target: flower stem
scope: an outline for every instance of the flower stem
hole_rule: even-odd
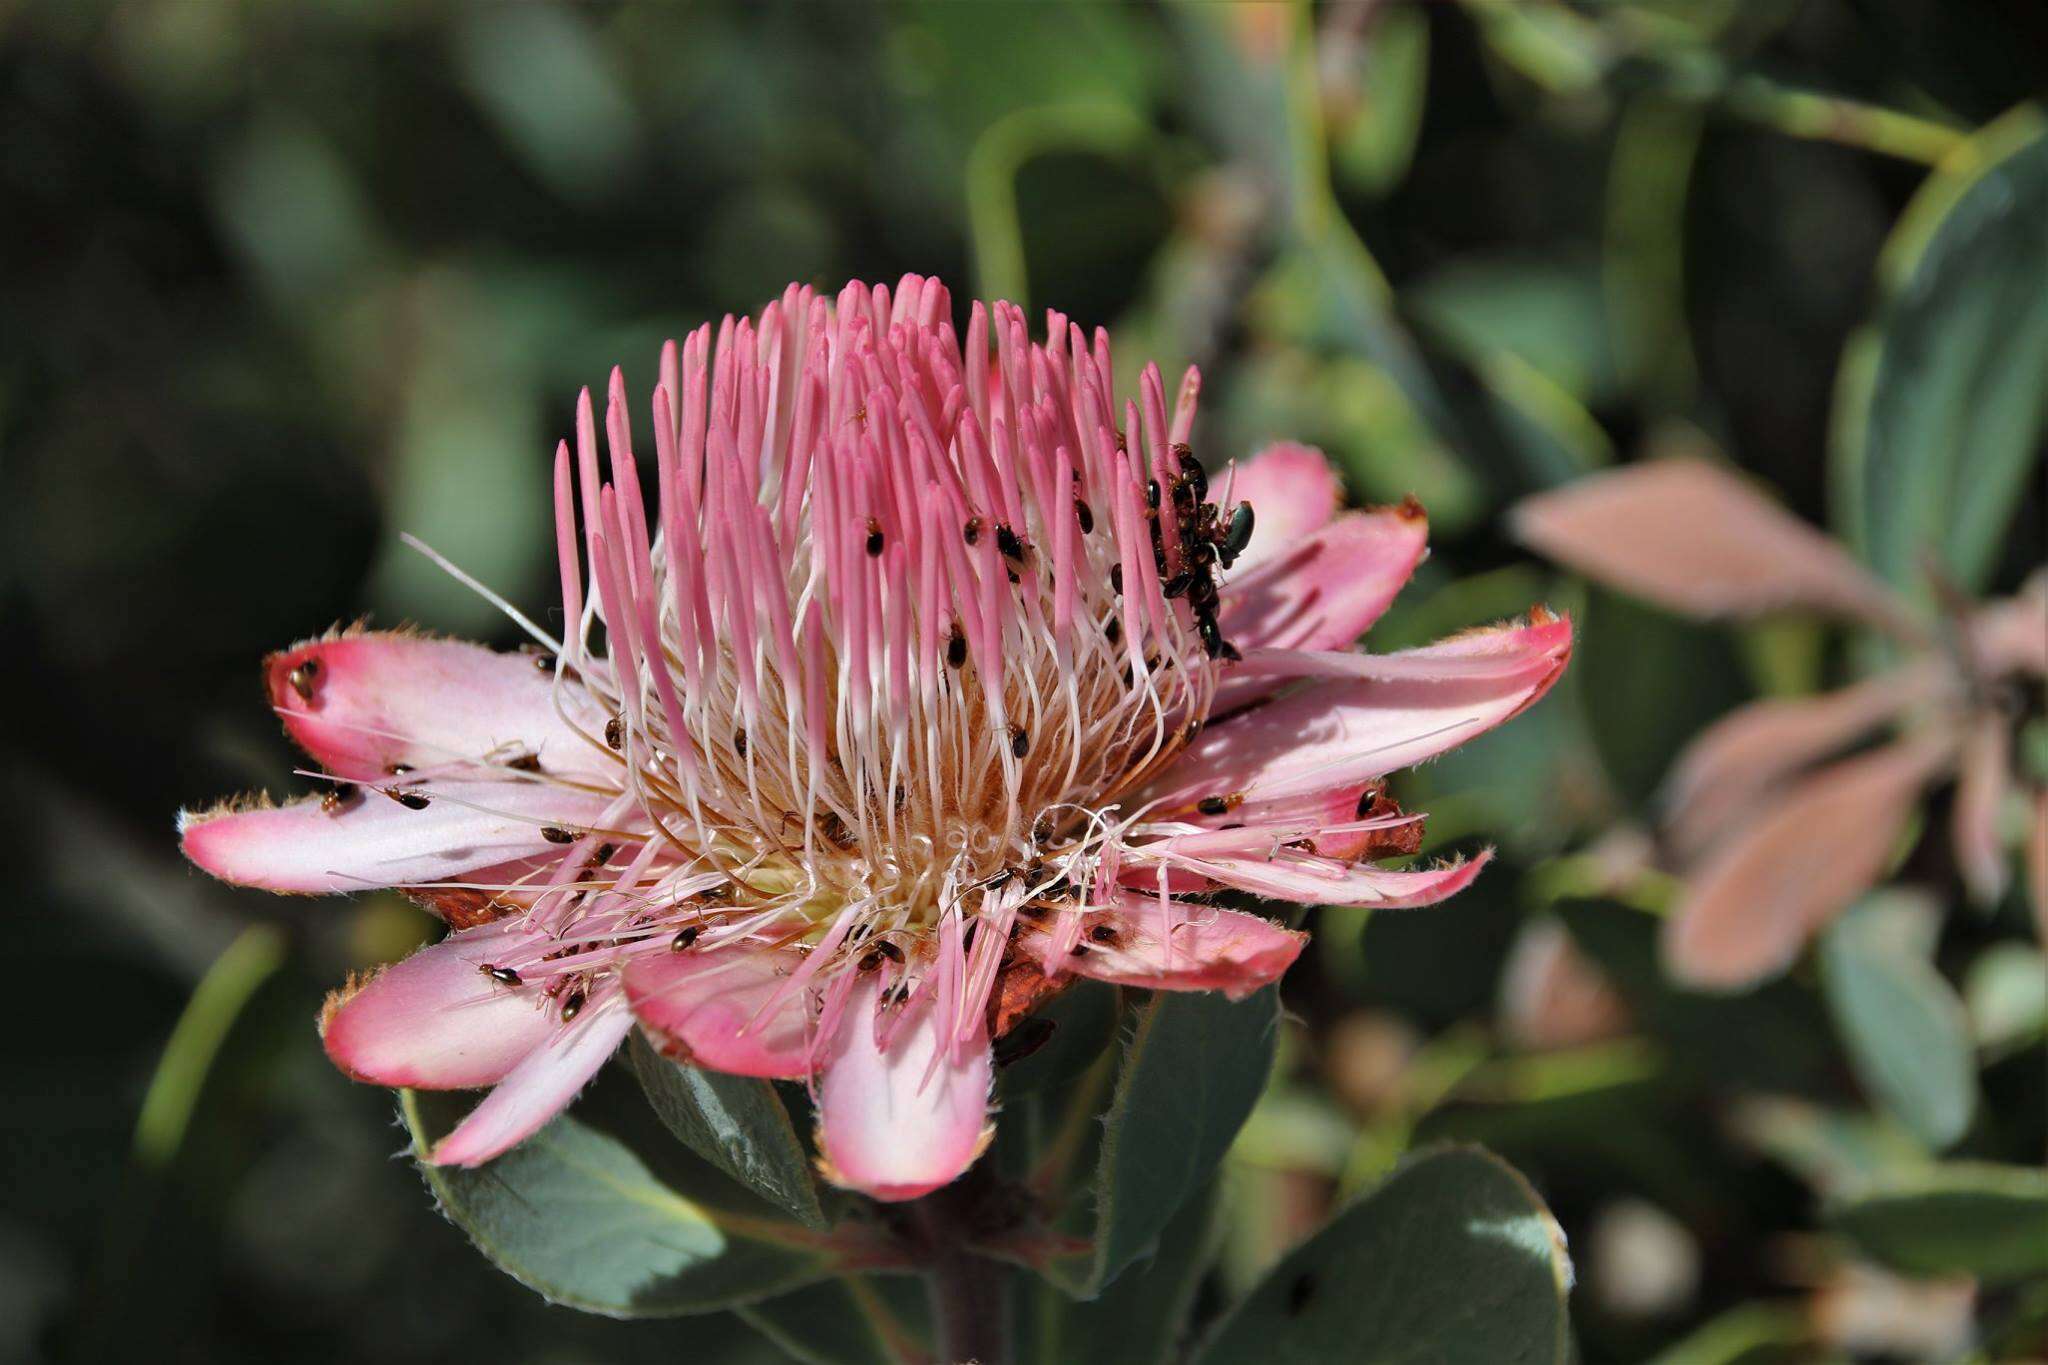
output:
[[[948,1365],[976,1362],[980,1365],[1010,1365],[1013,1355],[1011,1300],[1012,1266],[979,1254],[973,1247],[981,1191],[973,1173],[909,1205],[920,1242],[938,1362]]]

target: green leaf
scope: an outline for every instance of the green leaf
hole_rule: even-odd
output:
[[[1401,300],[1427,339],[1463,367],[1462,373],[1446,363],[1439,381],[1449,386],[1464,427],[1456,434],[1479,463],[1496,465],[1511,488],[1551,487],[1613,462],[1612,443],[1584,405],[1595,393],[1613,388],[1614,368],[1596,261],[1551,262],[1474,258],[1444,268],[1405,290]]]
[[[1836,1198],[1857,1195],[1904,1173],[1925,1169],[1931,1160],[1925,1149],[1889,1119],[1862,1112],[1841,1112],[1783,1096],[1756,1096],[1738,1101],[1730,1113],[1728,1127],[1738,1140],[1789,1169],[1823,1195]]]
[[[1586,257],[1530,258],[1473,256],[1459,259],[1426,275],[1403,291],[1403,301],[1434,337],[1471,360],[1505,354],[1514,358],[1580,401],[1611,396],[1615,390],[1614,359],[1599,259]]]
[[[1137,1012],[1136,1026],[1122,1052],[1096,1158],[1093,1221],[1087,1232],[1093,1250],[1078,1272],[1055,1265],[1051,1273],[1065,1288],[1081,1297],[1093,1297],[1134,1261],[1148,1253],[1180,1208],[1208,1183],[1263,1090],[1273,1063],[1278,1023],[1278,990],[1271,986],[1235,1003],[1216,992],[1160,992]]]
[[[618,193],[636,150],[635,110],[604,47],[598,27],[573,5],[527,4],[495,14],[477,10],[454,26],[454,67],[481,112],[538,178],[568,199],[600,199]]]
[[[2048,1274],[2048,1169],[1969,1162],[1946,1163],[1894,1180],[1863,1196],[1844,1202],[1833,1211],[1831,1222],[1875,1259],[1896,1270],[1915,1275],[1969,1274],[1994,1282],[2011,1282]]]
[[[1420,1154],[1289,1255],[1219,1324],[1194,1358],[1199,1365],[1257,1362],[1263,1365],[1339,1360],[1385,1362],[1566,1362],[1571,1352],[1566,1299],[1573,1275],[1561,1231],[1535,1190],[1512,1167],[1481,1148],[1453,1147]]]
[[[1157,45],[1147,43],[1144,28],[1130,11],[1069,0],[1030,6],[964,6],[939,0],[921,0],[906,8],[906,31],[917,33],[925,46],[920,58],[932,64],[918,77],[932,81],[932,95],[950,132],[971,137],[1015,110],[1067,104],[1118,104],[1135,113],[1145,108],[1164,65]],[[1088,62],[1067,60],[1076,50],[1086,50]]]
[[[1511,459],[1519,486],[1548,486],[1563,483],[1614,462],[1614,447],[1598,422],[1575,396],[1520,356],[1503,350],[1473,361],[1473,373],[1483,388],[1494,431],[1505,454]]]
[[[1982,588],[1992,570],[2030,469],[2039,461],[2048,401],[2048,231],[2048,119],[2026,105],[1978,132],[1932,175],[1903,215],[1879,261],[1883,301],[1873,323],[1849,343],[1837,392],[1834,437],[1839,521],[1851,542],[1886,580],[1928,594],[1919,556],[1928,552],[1965,589]]]
[[[1869,915],[1853,913],[1840,920],[1822,937],[1820,956],[1824,994],[1859,1080],[1877,1101],[1927,1146],[1938,1151],[1956,1142],[1968,1128],[1976,1106],[1975,1066],[1966,1013],[1957,995],[1928,960],[1907,946],[1888,941]]]
[[[1485,510],[1486,491],[1390,375],[1370,361],[1343,355],[1325,357],[1292,345],[1277,345],[1239,367],[1224,405],[1219,445],[1249,451],[1277,438],[1298,439],[1325,449],[1344,471],[1347,483],[1364,501],[1394,502],[1412,494],[1425,504],[1435,530],[1468,526]],[[1314,287],[1306,276],[1288,282],[1289,289]],[[1266,297],[1278,298],[1278,284]]]
[[[1587,91],[1602,80],[1612,59],[1609,41],[1598,23],[1549,1],[1519,5],[1501,5],[1467,0],[1466,9],[1479,27],[1491,53],[1547,91],[1576,92]]]
[[[2048,1032],[2048,958],[2039,950],[2019,941],[2007,941],[1989,947],[1971,965],[1964,981],[1964,999],[1976,1042],[1986,1049],[2002,1050],[2022,1046]]]
[[[1573,666],[1576,687],[1593,745],[1621,798],[1646,809],[1684,747],[1710,722],[1749,697],[1747,677],[1727,632],[1684,620],[1621,593],[1589,588]],[[1655,705],[1642,704],[1647,696],[1658,699]]]
[[[834,1267],[810,1233],[745,1207],[745,1194],[725,1184],[726,1206],[714,1205],[676,1187],[620,1141],[566,1114],[511,1152],[475,1169],[420,1165],[443,1210],[500,1269],[555,1303],[618,1318],[672,1316],[725,1308],[781,1293],[829,1275]],[[451,1126],[467,1097],[402,1091],[401,1112],[421,1155]],[[683,1167],[663,1172],[716,1190],[721,1177]]]
[[[813,1228],[824,1229],[830,1222],[821,1208],[810,1162],[786,1110],[770,1081],[721,1073],[684,1065],[661,1056],[636,1029],[627,1048],[630,1066],[658,1117],[689,1148],[764,1199]]]
[[[1642,395],[1653,412],[1687,411],[1697,379],[1687,312],[1686,266],[1689,195],[1706,120],[1702,111],[1648,95],[1627,102],[1615,123],[1605,198],[1601,287],[1605,298],[1617,387]]]
[[[1413,157],[1426,100],[1429,50],[1429,16],[1419,8],[1402,6],[1382,11],[1362,39],[1354,40],[1360,52],[1357,69],[1344,87],[1344,97],[1357,103],[1333,124],[1330,134],[1332,166],[1350,187],[1375,196],[1391,189],[1405,175]]]
[[[1047,1287],[1037,1292],[1045,1298],[1035,1321],[1024,1324],[1026,1333],[1037,1333],[1020,1357],[1054,1365],[1154,1365],[1172,1358],[1187,1326],[1203,1276],[1216,1257],[1222,1225],[1214,1186],[1186,1202],[1161,1234],[1152,1257],[1132,1265],[1095,1299],[1083,1302],[1070,1301]]]

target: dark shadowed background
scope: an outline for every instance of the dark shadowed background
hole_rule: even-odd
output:
[[[1549,601],[1584,624],[1570,683],[1531,715],[1410,781],[1439,851],[1498,842],[1503,860],[1454,905],[1401,918],[1319,911],[1319,943],[1290,977],[1284,1070],[1235,1152],[1224,1258],[1205,1293],[1220,1301],[1416,1141],[1462,1133],[1501,1149],[1544,1190],[1580,1257],[1575,1317],[1586,1361],[1640,1360],[1746,1302],[1780,1313],[1757,1349],[1833,1353],[1813,1292],[1838,1274],[1805,1183],[1724,1132],[1727,1087],[1748,1084],[1851,1110],[1862,1102],[1812,993],[1795,982],[1765,1032],[1695,1037],[1681,1009],[1593,1046],[1536,1054],[1506,1038],[1495,1012],[1508,945],[1566,856],[1647,821],[1672,755],[1705,721],[1758,694],[1806,692],[1845,671],[1842,639],[1812,622],[1738,630],[1692,624],[1564,579],[1508,539],[1501,514],[1518,497],[1652,450],[1715,450],[1827,525],[1841,355],[1879,301],[1879,256],[1932,161],[2033,94],[2048,66],[2048,12],[2027,0],[1735,0],[1449,5],[258,3],[227,0],[0,2],[0,634],[8,667],[3,813],[11,852],[0,1144],[0,1358],[32,1360],[779,1360],[735,1317],[619,1324],[548,1308],[490,1267],[430,1206],[384,1091],[350,1084],[324,1060],[311,1023],[324,990],[425,937],[431,921],[390,895],[320,903],[229,891],[184,866],[172,815],[246,789],[294,790],[293,759],[257,685],[262,654],[357,615],[512,642],[494,611],[398,542],[412,531],[520,604],[547,605],[546,470],[577,390],[620,363],[643,392],[661,340],[782,289],[915,272],[1114,327],[1122,363],[1202,364],[1208,382],[1196,449],[1212,466],[1283,434],[1322,444],[1362,502],[1422,498],[1436,552],[1373,642],[1402,645]],[[1985,1063],[1978,1155],[2039,1161],[2044,1064],[2039,1030]],[[2008,592],[2043,555],[2041,491],[2026,482],[1984,584]],[[1945,961],[2024,932],[2015,903],[1950,924]]]

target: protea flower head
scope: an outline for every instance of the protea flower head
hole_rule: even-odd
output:
[[[1109,340],[1052,313],[1037,345],[1016,307],[974,305],[961,339],[943,286],[914,276],[828,298],[794,285],[755,320],[726,320],[663,350],[652,400],[652,479],[633,443],[624,378],[613,371],[602,436],[587,391],[554,466],[563,638],[519,618],[542,652],[506,653],[410,633],[340,632],[269,659],[270,699],[331,786],[323,797],[184,817],[186,854],[225,880],[303,894],[400,887],[448,920],[446,938],[332,998],[321,1019],[326,1049],[349,1075],[393,1086],[494,1089],[430,1154],[438,1163],[479,1164],[524,1139],[568,1103],[637,1022],[665,1053],[707,1069],[811,1082],[826,1175],[883,1199],[914,1197],[958,1176],[989,1141],[993,1040],[1070,978],[1244,994],[1280,976],[1305,936],[1212,901],[1224,889],[1299,902],[1421,906],[1464,887],[1484,862],[1392,872],[1372,860],[1416,850],[1420,825],[1385,798],[1382,779],[1504,721],[1546,691],[1569,654],[1569,624],[1546,615],[1397,654],[1350,652],[1424,555],[1426,522],[1415,505],[1338,515],[1338,481],[1317,452],[1283,445],[1213,476],[1191,454],[1199,377],[1190,369],[1170,406],[1157,369],[1145,370],[1135,402],[1114,400]]]

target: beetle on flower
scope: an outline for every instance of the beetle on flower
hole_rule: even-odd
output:
[[[429,1156],[471,1166],[512,1148],[567,1105],[637,1023],[666,1054],[707,1069],[811,1082],[826,1175],[880,1199],[911,1199],[958,1177],[989,1142],[993,1042],[1075,976],[1145,987],[1249,993],[1285,972],[1305,936],[1213,901],[1224,890],[1307,904],[1425,906],[1469,884],[1486,858],[1416,871],[1374,865],[1418,848],[1420,821],[1386,799],[1383,779],[1497,726],[1545,693],[1569,657],[1570,624],[1546,613],[1395,654],[1353,650],[1425,554],[1426,521],[1416,505],[1340,513],[1338,479],[1317,451],[1282,444],[1212,478],[1190,452],[1199,381],[1190,369],[1170,404],[1156,367],[1117,405],[1108,339],[1051,314],[1038,344],[1015,306],[972,307],[963,341],[941,284],[910,275],[895,288],[850,284],[833,300],[794,285],[755,320],[727,320],[664,349],[652,398],[652,511],[621,374],[613,371],[602,435],[587,391],[554,466],[564,637],[515,616],[547,653],[506,653],[411,633],[348,631],[291,648],[266,664],[271,702],[331,785],[329,795],[279,807],[248,803],[182,818],[185,853],[224,880],[293,893],[400,887],[449,921],[446,938],[331,998],[320,1023],[328,1052],[349,1075],[391,1086],[492,1089]]]

